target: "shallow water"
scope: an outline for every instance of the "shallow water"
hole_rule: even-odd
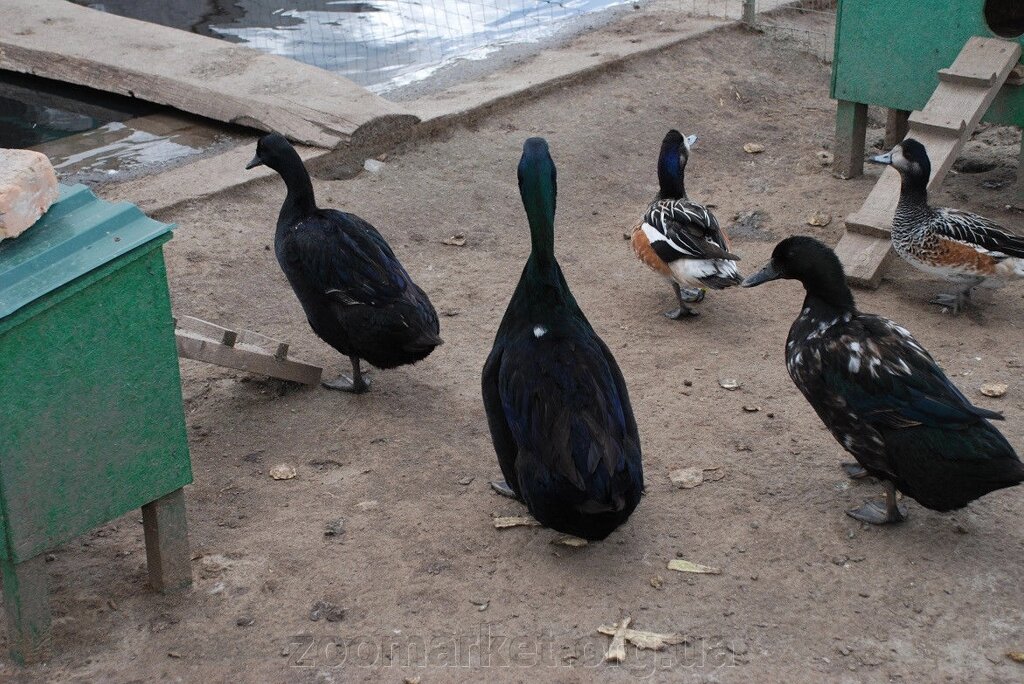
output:
[[[542,0],[367,0],[72,0],[76,3],[109,12],[246,44],[254,48],[334,71],[379,93],[427,78],[438,69],[458,59],[480,59],[506,45],[539,41],[566,27],[574,18],[621,4],[630,0],[566,0],[560,3]]]

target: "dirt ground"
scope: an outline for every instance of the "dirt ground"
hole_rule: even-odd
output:
[[[674,304],[670,288],[633,258],[623,237],[656,190],[655,162],[661,137],[671,126],[700,136],[687,173],[690,195],[714,204],[724,226],[755,210],[731,232],[745,272],[761,267],[778,239],[798,232],[837,242],[845,215],[860,206],[878,172],[854,181],[836,181],[817,155],[831,144],[834,105],[828,98],[829,67],[812,56],[733,28],[683,45],[391,153],[381,174],[315,184],[320,203],[359,213],[378,227],[442,314],[443,347],[419,365],[373,374],[373,391],[362,396],[299,388],[188,361],[181,364],[195,483],[187,488],[195,587],[166,598],[147,589],[141,516],[133,513],[57,550],[49,566],[54,616],[52,662],[23,671],[0,664],[2,680],[75,682],[622,681],[638,676],[674,682],[816,681],[1019,682],[1024,670],[1004,654],[1024,649],[1021,588],[1024,578],[1024,490],[999,491],[955,514],[933,514],[912,502],[909,522],[881,529],[859,525],[843,511],[881,492],[877,483],[849,483],[838,467],[844,454],[791,383],[782,360],[784,338],[804,295],[792,281],[710,294],[696,319],[673,323],[660,315]],[[499,474],[480,400],[480,371],[530,246],[514,171],[525,137],[546,136],[560,172],[556,251],[577,300],[616,356],[629,386],[643,441],[647,493],[631,520],[607,540],[578,549],[551,544],[560,535],[539,527],[495,530],[491,516],[524,513],[524,508],[491,492],[487,482]],[[297,357],[347,371],[347,363],[312,334],[269,248],[284,187],[276,180],[160,217],[180,224],[166,252],[176,312],[253,329],[289,341]],[[955,319],[925,301],[943,286],[898,264],[877,291],[856,291],[861,309],[884,314],[909,328],[976,404],[1006,412],[1001,428],[1018,450],[1024,449],[1024,361],[1020,349],[1024,286],[980,296],[981,306]],[[970,171],[953,175],[936,201],[976,210],[1019,231],[1022,217],[1013,209],[1017,132],[992,128],[967,148]],[[627,616],[637,629],[686,634],[690,642],[658,653],[632,650],[619,667],[600,663],[610,639],[596,630]],[[716,468],[699,488],[675,489],[667,473],[680,467]],[[719,576],[669,572],[667,562],[676,557],[721,568]],[[267,472],[281,462],[296,466],[296,479],[275,482]],[[994,381],[1010,385],[1003,399],[984,398],[977,388]],[[834,216],[825,228],[805,224],[816,211]],[[464,248],[441,244],[454,232],[466,233]],[[762,155],[743,152],[746,141],[765,145]],[[741,382],[736,392],[718,386],[723,377]],[[882,136],[876,111],[870,140]],[[312,611],[319,601],[342,609]]]

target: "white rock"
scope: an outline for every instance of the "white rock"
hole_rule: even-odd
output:
[[[364,169],[368,172],[372,174],[379,174],[385,168],[385,163],[375,159],[366,159],[364,162]]]
[[[56,175],[47,157],[39,152],[14,149],[0,149],[0,240],[17,236],[33,225],[46,211],[57,198],[59,192]]]

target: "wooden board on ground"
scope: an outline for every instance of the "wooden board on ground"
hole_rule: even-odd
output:
[[[401,106],[388,101],[342,77],[310,65],[200,35],[85,8],[62,0],[4,0],[0,7],[0,69],[32,74],[167,105],[215,120],[253,127],[264,131],[277,130],[295,142],[332,149],[343,143],[372,143],[371,138],[400,136],[419,120]]]
[[[951,67],[939,71],[940,83],[922,111],[910,114],[908,135],[926,146],[932,166],[932,173],[928,186],[929,191],[937,190],[958,155],[1020,58],[1021,48],[1018,43],[992,38],[973,37],[966,44]],[[900,175],[894,168],[888,167],[884,171],[861,208],[846,219],[846,231],[835,249],[851,284],[874,288],[878,286],[892,255],[890,229],[900,193]]]
[[[248,330],[236,331],[194,317],[182,316],[175,320],[175,335],[179,357],[201,361],[217,365],[310,385],[319,384],[323,368],[288,358],[288,344]]]

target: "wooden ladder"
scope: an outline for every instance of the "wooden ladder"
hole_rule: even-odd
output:
[[[964,145],[989,107],[1021,56],[1020,43],[993,38],[971,37],[950,67],[939,71],[939,84],[922,111],[910,114],[908,137],[915,138],[926,147],[933,168],[927,190],[933,191],[938,188]],[[891,244],[891,225],[900,194],[900,175],[893,167],[887,167],[859,211],[847,217],[844,234],[835,249],[851,284],[876,289],[893,254]]]
[[[226,367],[314,386],[320,382],[322,371],[320,367],[289,358],[289,344],[247,330],[237,331],[190,316],[182,316],[175,319],[175,334],[178,356]]]

